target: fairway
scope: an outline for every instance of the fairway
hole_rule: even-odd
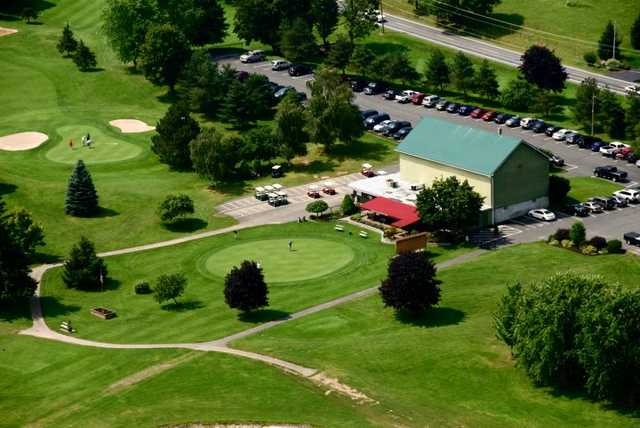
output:
[[[353,260],[354,254],[351,248],[338,242],[318,239],[293,239],[292,252],[288,248],[289,239],[274,239],[251,242],[232,246],[205,256],[204,266],[206,271],[223,278],[234,266],[239,266],[243,260],[252,260],[261,264],[267,282],[283,282],[307,280],[328,274],[343,267]]]
[[[142,149],[138,146],[107,134],[96,128],[91,126],[65,126],[57,129],[58,134],[63,138],[52,148],[47,152],[46,157],[50,160],[57,162],[69,164],[74,164],[81,159],[87,164],[105,163],[122,161],[136,157],[142,152]],[[93,142],[91,147],[83,147],[81,143],[82,137],[89,133]],[[69,145],[69,141],[73,141],[73,149]]]

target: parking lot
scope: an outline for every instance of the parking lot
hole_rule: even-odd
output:
[[[633,187],[640,184],[640,168],[623,160],[617,160],[604,157],[598,152],[594,152],[561,142],[556,141],[542,133],[538,134],[519,128],[510,128],[481,120],[449,113],[411,104],[403,104],[386,100],[380,95],[366,95],[362,93],[355,93],[355,102],[362,110],[371,109],[388,113],[392,119],[409,121],[414,125],[424,117],[437,117],[457,123],[473,126],[497,133],[500,126],[504,135],[520,138],[537,147],[551,151],[564,159],[566,163],[566,174],[573,176],[592,176],[595,166],[613,165],[627,172],[629,180],[624,186]],[[640,229],[640,205],[630,205],[629,207],[605,212],[601,214],[593,214],[583,218],[572,217],[558,212],[558,220],[548,223],[542,222],[526,217],[513,220],[504,225],[510,228],[508,239],[514,242],[526,242],[546,237],[559,227],[569,227],[577,218],[584,222],[590,236],[600,235],[610,239],[621,239],[624,232]],[[236,69],[266,75],[271,81],[285,86],[289,85],[309,94],[306,84],[313,79],[312,75],[292,77],[285,71],[273,71],[269,62],[246,64],[241,63],[236,56],[218,59],[219,64],[229,64]]]

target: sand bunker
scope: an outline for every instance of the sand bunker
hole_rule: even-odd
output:
[[[33,149],[39,146],[49,139],[46,134],[39,132],[22,132],[0,137],[0,150],[13,151],[20,151]]]
[[[108,122],[113,126],[119,128],[122,133],[142,133],[150,131],[155,130],[155,127],[147,125],[146,123],[139,120],[131,119],[119,119]]]
[[[19,31],[17,30],[8,28],[0,27],[0,37],[5,36],[16,33]]]

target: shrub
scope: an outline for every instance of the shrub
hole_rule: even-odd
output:
[[[572,248],[574,245],[573,241],[565,239],[566,240],[562,240],[560,243],[563,248]]]
[[[597,250],[601,250],[607,247],[607,241],[605,238],[598,236],[594,236],[596,237],[592,237],[589,241],[589,245],[594,246]]]
[[[187,194],[171,194],[166,196],[162,203],[158,208],[157,213],[163,223],[172,223],[179,219],[184,218],[186,215],[194,213],[194,205],[192,200]]]
[[[567,229],[561,228],[556,230],[555,234],[552,236],[558,241],[569,240],[570,238],[570,231]]]
[[[585,227],[583,223],[577,220],[572,226],[570,232],[570,238],[577,247],[581,246],[585,242],[586,238],[586,231]]]
[[[606,59],[605,65],[608,70],[613,71],[618,70],[622,68],[622,66],[621,62],[615,59],[611,58],[607,60]]]
[[[582,254],[590,256],[598,254],[598,252],[597,248],[592,245],[589,244],[584,246],[581,249]]]
[[[558,246],[560,245],[560,241],[559,241],[555,239],[550,239],[552,240],[549,240],[548,244],[554,246]]]
[[[325,201],[321,200],[317,200],[308,204],[306,207],[306,211],[313,214],[317,217],[319,216],[327,210],[330,209],[328,205]]]
[[[149,283],[145,281],[143,281],[136,284],[135,284],[134,288],[135,294],[143,295],[147,294],[151,294],[153,291]]]
[[[384,237],[387,238],[391,238],[400,231],[394,227],[388,227],[384,229]]]
[[[614,239],[607,242],[607,249],[608,253],[613,254],[618,254],[623,252],[621,240]]]
[[[352,215],[358,212],[358,208],[355,204],[353,198],[349,194],[345,195],[342,202],[341,207],[343,214],[347,216]]]
[[[362,214],[358,213],[353,215],[350,218],[351,220],[356,221],[360,221],[362,217]]]
[[[597,56],[595,52],[586,52],[583,56],[584,61],[588,64],[586,65],[592,66],[596,63],[597,59]]]

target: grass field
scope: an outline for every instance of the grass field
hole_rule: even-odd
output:
[[[614,192],[623,189],[623,186],[605,179],[589,177],[569,177],[571,184],[571,189],[568,195],[569,200],[572,200],[578,202],[584,202],[591,197],[602,196],[609,196]]]
[[[442,303],[422,318],[396,317],[393,311],[384,307],[377,295],[291,322],[232,344],[238,347],[270,354],[313,367],[319,367],[379,401],[381,407],[393,412],[398,426],[439,426],[506,427],[520,426],[537,427],[625,427],[638,426],[639,419],[591,402],[577,393],[565,393],[534,387],[510,357],[507,347],[495,338],[492,322],[492,313],[508,282],[515,280],[527,281],[544,277],[554,272],[569,270],[603,275],[610,280],[637,287],[635,279],[640,272],[640,260],[633,256],[587,257],[543,244],[530,244],[505,249],[484,255],[461,265],[439,271],[442,282]]]

